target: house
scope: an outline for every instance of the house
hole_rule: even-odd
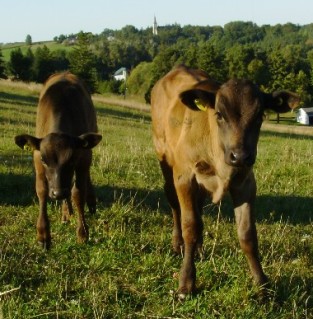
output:
[[[313,126],[313,107],[308,107],[310,108],[300,108],[297,113],[296,118],[297,122],[305,125],[309,125]]]
[[[113,75],[114,79],[119,81],[124,80],[122,81],[126,81],[127,75],[127,69],[124,67],[122,67],[116,71]]]

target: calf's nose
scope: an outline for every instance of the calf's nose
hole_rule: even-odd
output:
[[[247,151],[240,149],[235,149],[229,151],[226,162],[230,165],[235,166],[243,166],[245,165],[250,166],[254,164],[254,159],[251,153]]]
[[[52,199],[59,200],[67,198],[69,195],[69,191],[66,189],[51,189],[50,194],[50,196]]]

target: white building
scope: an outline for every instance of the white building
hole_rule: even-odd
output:
[[[311,108],[300,108],[297,112],[296,118],[297,122],[305,125],[309,125],[313,126],[313,107],[309,107]]]
[[[122,67],[116,71],[113,75],[114,79],[117,80],[122,80],[126,81],[127,75],[127,69],[124,67]]]

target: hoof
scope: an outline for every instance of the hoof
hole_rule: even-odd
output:
[[[257,299],[258,297],[259,301],[263,303],[267,301],[273,297],[274,296],[274,292],[271,288],[270,284],[268,281],[259,287],[259,290],[257,294]]]
[[[64,215],[64,213],[61,218],[61,222],[62,224],[66,224],[70,222],[70,217],[68,215]]]
[[[85,238],[79,237],[78,236],[77,241],[79,244],[85,244],[88,240],[88,238],[83,237]]]
[[[178,300],[183,302],[184,301],[186,300],[187,295],[184,293],[178,293]]]
[[[77,230],[76,235],[77,233],[77,242],[80,243],[86,243],[88,241],[89,237],[89,231],[87,225],[83,225],[77,228]]]
[[[51,241],[44,241],[38,240],[38,244],[42,247],[42,249],[46,251],[50,249],[51,247]]]
[[[83,244],[87,242],[89,238],[88,233],[86,233],[82,234],[81,232],[77,232],[77,241],[79,244]]]
[[[183,256],[184,248],[184,247],[183,243],[173,243],[172,245],[173,251],[175,254]]]

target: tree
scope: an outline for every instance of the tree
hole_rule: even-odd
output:
[[[265,34],[263,29],[259,27],[255,24],[251,22],[234,21],[236,22],[231,22],[227,24],[224,26],[225,40],[230,44],[236,44],[234,43],[241,44],[246,44],[255,42],[259,41],[263,39]]]
[[[311,49],[311,50],[307,52],[307,60],[310,65],[311,72],[310,70],[310,76],[311,86],[313,86],[313,49]]]
[[[31,62],[29,58],[23,55],[23,54],[20,48],[19,48],[12,50],[10,54],[9,69],[10,72],[13,76],[16,79],[24,81],[29,81],[31,78]]]
[[[226,55],[226,61],[228,65],[228,73],[229,77],[244,78],[249,78],[249,73],[247,68],[250,62],[253,60],[254,56],[254,50],[249,46],[245,46],[238,44],[237,44],[227,50]]]
[[[96,62],[96,58],[92,51],[91,51],[89,47],[90,41],[88,33],[80,32],[77,37],[77,43],[74,49],[70,52],[68,57],[69,59],[69,68],[71,72],[72,72],[85,81],[85,82],[89,88],[90,92],[95,92],[97,79],[95,66]]]
[[[130,94],[138,95],[143,96],[149,91],[152,81],[152,71],[151,73],[152,63],[150,62],[142,62],[136,66],[132,71],[129,76],[127,80],[127,87]]]
[[[64,71],[69,69],[69,61],[67,57],[67,54],[65,50],[60,50],[61,49],[53,51],[52,51],[50,55],[52,62],[54,71]]]
[[[5,71],[5,61],[4,63],[2,52],[0,48],[0,78],[6,78]]]
[[[30,45],[28,46],[32,45],[32,39],[31,35],[28,34],[26,37],[25,43],[27,44],[25,45]]]
[[[290,45],[283,48],[277,48],[273,49],[269,55],[269,67],[271,74],[271,80],[269,86],[271,90],[278,90],[284,88],[292,91],[296,91],[303,94],[305,93],[303,92],[309,89],[310,81],[310,61],[305,61],[305,54],[301,48],[297,45]]]
[[[247,69],[248,73],[251,80],[261,86],[263,86],[267,85],[270,79],[270,74],[268,70],[268,65],[263,60],[256,58],[255,58],[248,64]]]
[[[43,83],[49,76],[55,72],[55,70],[52,56],[50,51],[46,45],[45,44],[42,48],[40,47],[37,48],[34,55],[33,71],[34,79],[36,82]]]
[[[27,65],[28,71],[28,80],[34,80],[33,77],[33,73],[34,55],[32,49],[29,47],[26,52],[24,56],[24,63],[26,67]]]
[[[179,50],[173,46],[169,47],[165,47],[161,49],[159,54],[155,57],[152,63],[152,85],[159,79],[172,69],[176,64],[179,64],[181,56],[181,54],[180,50]]]
[[[224,82],[225,81],[227,76],[226,77],[227,72],[224,65],[224,57],[220,54],[219,54],[215,48],[211,43],[207,42],[200,44],[197,54],[198,55],[197,62],[197,67],[202,69],[207,72],[208,75],[212,78],[218,81]]]

